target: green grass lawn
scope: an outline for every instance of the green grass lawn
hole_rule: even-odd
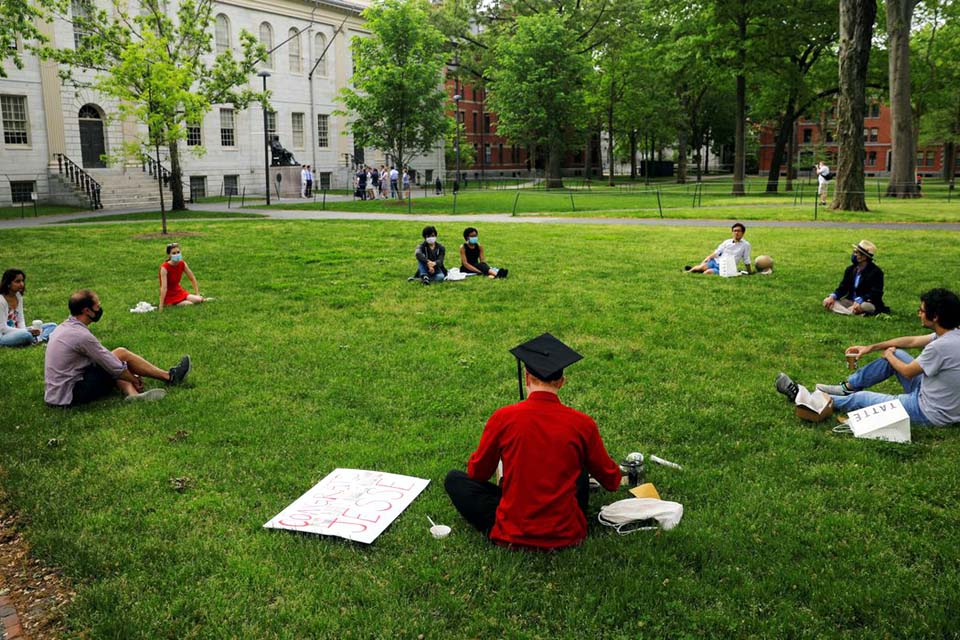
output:
[[[0,220],[24,218],[34,218],[34,211],[32,203],[24,203],[23,207],[19,204],[10,206],[0,207]],[[36,216],[46,216],[51,215],[80,213],[91,210],[88,207],[80,207],[65,205],[37,205]]]
[[[188,352],[195,363],[189,380],[160,403],[131,406],[117,398],[69,412],[49,409],[42,403],[43,349],[1,350],[0,481],[37,557],[62,567],[78,587],[68,615],[71,638],[438,638],[951,637],[960,634],[960,474],[960,433],[955,429],[916,429],[910,446],[859,440],[799,421],[772,384],[781,369],[805,384],[842,379],[845,346],[922,332],[915,314],[921,289],[957,285],[960,254],[953,232],[748,229],[755,251],[777,259],[775,275],[728,279],[685,274],[680,267],[705,255],[727,236],[715,229],[499,224],[479,225],[490,263],[511,268],[508,280],[476,279],[427,287],[409,282],[420,222],[253,222],[179,224],[184,255],[212,304],[141,316],[127,311],[140,300],[156,301],[156,273],[166,241],[140,238],[156,225],[62,227],[3,231],[4,261],[27,271],[26,319],[62,320],[69,291],[89,285],[99,291],[106,314],[93,330],[108,347],[125,346],[166,367]],[[581,548],[548,554],[514,552],[492,546],[460,520],[441,488],[446,470],[464,465],[491,411],[516,399],[515,365],[507,349],[548,329],[586,356],[569,371],[564,401],[594,416],[614,458],[636,450],[682,463],[684,471],[654,467],[646,474],[664,498],[684,503],[685,517],[675,531],[621,536],[594,525]],[[336,467],[374,469],[430,478],[430,486],[373,546],[262,529],[261,525]],[[892,317],[857,319],[825,313],[818,303],[837,284],[853,243],[865,236],[879,245],[878,262],[885,270]],[[454,528],[445,541],[431,539],[426,515]],[[461,227],[440,224],[440,238],[454,254]],[[592,509],[625,496],[600,493],[591,500]],[[170,488],[176,477],[191,478],[185,493]]]
[[[947,199],[947,190],[925,186],[926,197],[912,200],[898,200],[868,195],[869,213],[835,211],[815,205],[815,185],[803,184],[803,192],[786,193],[766,194],[761,183],[752,181],[750,193],[741,197],[731,197],[729,183],[705,182],[698,194],[695,182],[684,185],[661,183],[649,187],[639,183],[612,187],[595,184],[589,189],[579,187],[560,190],[524,189],[473,189],[454,195],[423,197],[423,191],[413,190],[411,202],[393,199],[369,201],[352,200],[321,203],[279,203],[272,208],[291,210],[334,210],[396,213],[477,214],[498,214],[609,217],[661,217],[678,219],[703,218],[754,220],[805,220],[896,222],[960,222],[960,198]]]
[[[182,210],[184,211],[168,211],[166,214],[168,221],[199,219],[234,218],[262,218],[263,214],[239,211]],[[62,224],[69,224],[90,222],[119,221],[151,221],[161,224],[161,211],[148,211],[146,212],[120,213],[107,216],[102,215],[68,220]]]

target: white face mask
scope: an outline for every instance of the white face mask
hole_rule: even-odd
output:
[[[431,236],[426,238],[427,243],[431,245],[433,245],[436,243],[437,239],[435,236]]]
[[[602,524],[615,528],[622,535],[644,529],[654,529],[658,527],[640,527],[636,526],[639,522],[654,519],[662,530],[669,530],[675,527],[681,520],[683,513],[683,505],[678,503],[650,498],[631,498],[617,501],[601,508],[598,519]]]
[[[170,257],[170,262],[174,264],[178,263],[180,262],[182,258],[182,254],[177,253],[179,254],[172,254]]]

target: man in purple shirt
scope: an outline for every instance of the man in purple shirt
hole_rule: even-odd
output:
[[[116,388],[125,394],[127,400],[157,400],[165,397],[166,391],[162,389],[144,390],[143,376],[163,381],[170,385],[180,384],[186,378],[191,366],[190,356],[184,356],[177,366],[165,371],[123,347],[108,351],[91,332],[88,326],[99,320],[103,313],[99,298],[95,292],[84,288],[72,294],[68,304],[71,316],[51,334],[45,354],[45,401],[49,406],[66,407],[80,405],[108,395]]]

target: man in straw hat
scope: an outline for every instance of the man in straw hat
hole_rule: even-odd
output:
[[[889,309],[883,302],[884,276],[882,270],[873,262],[878,248],[869,240],[863,240],[853,246],[854,250],[850,256],[851,265],[846,268],[842,279],[836,290],[825,298],[822,303],[825,308],[840,314],[851,315],[873,315],[879,313],[889,313]]]
[[[940,426],[960,423],[960,312],[960,298],[948,289],[938,288],[921,293],[918,314],[922,326],[933,332],[924,335],[899,337],[866,346],[856,345],[845,349],[846,356],[858,359],[870,352],[882,351],[882,356],[856,371],[838,385],[817,384],[815,389],[831,396],[831,411],[848,412],[898,399],[909,416],[912,424]],[[798,393],[798,386],[786,374],[780,373],[775,384],[776,388],[793,403]],[[895,396],[866,390],[895,375],[903,389],[903,393]],[[923,349],[915,360],[905,349]]]
[[[456,508],[469,523],[500,545],[545,549],[561,548],[579,544],[587,535],[586,512],[589,492],[588,473],[609,491],[617,490],[621,479],[620,466],[608,455],[595,422],[588,416],[562,404],[557,393],[565,385],[564,368],[580,360],[581,356],[548,332],[511,350],[518,362],[518,378],[521,374],[521,360],[525,366],[524,380],[519,380],[521,402],[497,409],[487,421],[477,449],[470,457],[466,472],[451,470],[445,480],[445,488]],[[502,459],[503,477],[501,486],[488,482]],[[523,381],[530,394],[523,400]]]

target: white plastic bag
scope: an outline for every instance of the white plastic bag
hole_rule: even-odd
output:
[[[617,501],[601,508],[598,519],[601,524],[614,528],[619,534],[624,535],[640,530],[656,529],[656,526],[636,526],[641,522],[647,520],[655,520],[661,529],[670,530],[680,522],[683,514],[683,504],[651,498],[631,498]]]

